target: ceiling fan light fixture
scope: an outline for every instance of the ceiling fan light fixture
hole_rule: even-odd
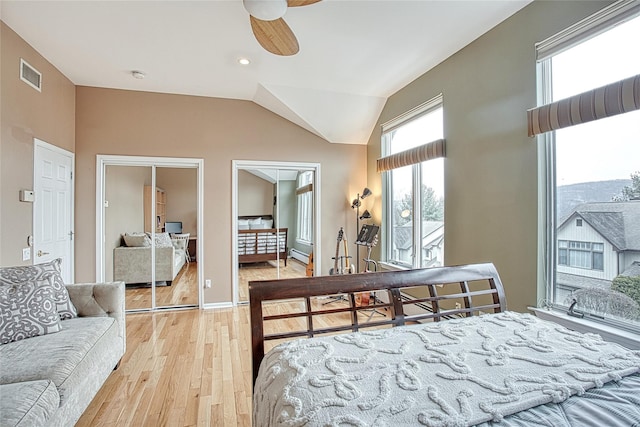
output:
[[[246,10],[251,16],[264,21],[271,21],[283,17],[287,9],[287,0],[243,0],[243,5]]]

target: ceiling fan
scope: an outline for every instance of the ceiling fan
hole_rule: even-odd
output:
[[[251,27],[255,37],[261,46],[266,50],[274,54],[282,56],[288,56],[295,55],[299,50],[298,42],[293,32],[282,17],[283,17],[288,7],[296,7],[309,5],[322,0],[243,0],[243,4],[250,16]]]

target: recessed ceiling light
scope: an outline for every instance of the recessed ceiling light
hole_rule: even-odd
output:
[[[239,64],[244,65],[249,65],[251,61],[247,58],[239,58],[238,61]]]
[[[137,79],[144,79],[146,76],[144,72],[140,71],[137,71],[135,70],[131,72],[132,76]]]

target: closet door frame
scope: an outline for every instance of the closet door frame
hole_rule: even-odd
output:
[[[97,155],[96,174],[96,283],[105,282],[105,260],[104,247],[105,213],[105,174],[107,166],[139,166],[152,168],[152,188],[156,188],[156,176],[155,171],[156,167],[193,168],[197,168],[197,236],[204,236],[203,220],[204,182],[204,160],[195,158],[176,158],[133,156],[103,155]],[[202,243],[204,239],[198,238],[196,242],[196,252],[198,256],[198,271],[197,276],[198,298],[198,307],[203,308],[203,267],[205,260],[205,255]],[[155,286],[152,286],[152,310],[156,309],[155,296]],[[152,265],[155,265],[155,254],[152,250]],[[155,279],[155,270],[152,268],[152,284]]]
[[[232,267],[232,289],[233,305],[237,306],[239,302],[238,256],[238,230],[237,226],[238,210],[238,173],[240,170],[253,169],[271,169],[302,170],[314,172],[313,196],[314,214],[314,222],[313,226],[314,238],[314,266],[321,265],[321,242],[314,236],[321,236],[320,230],[321,206],[321,182],[320,163],[272,161],[232,160],[232,215],[231,219],[232,241],[232,262],[234,263]]]

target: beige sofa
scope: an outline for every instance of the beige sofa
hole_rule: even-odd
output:
[[[114,280],[118,281],[122,281],[127,284],[138,283],[150,283],[152,279],[151,276],[151,247],[126,247],[122,246],[114,249]],[[156,259],[155,278],[156,282],[166,281],[169,286],[180,271],[186,261],[184,250],[171,246],[169,247],[156,247],[155,255]]]
[[[73,313],[59,322],[59,330],[6,343],[0,345],[0,426],[73,426],[85,410],[124,355],[126,346],[124,287],[122,281],[113,283],[60,285],[67,290]],[[36,280],[53,270],[50,263],[16,268],[0,268],[0,285],[6,289],[25,279]],[[3,311],[12,312],[12,317],[18,315],[15,310],[3,305]]]

